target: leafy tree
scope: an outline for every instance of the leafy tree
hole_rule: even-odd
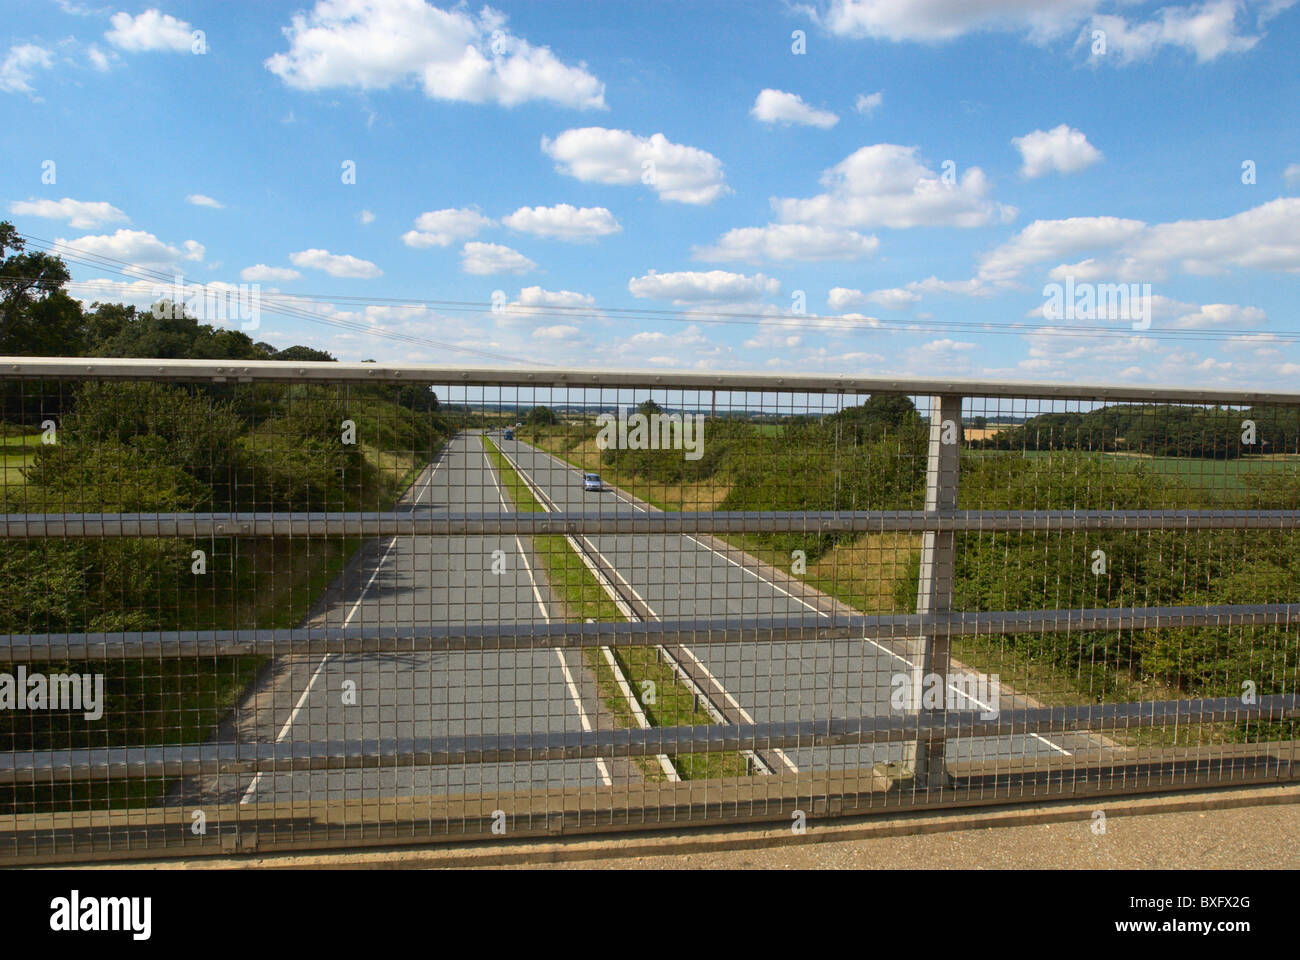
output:
[[[0,353],[11,355],[78,355],[86,345],[81,307],[62,290],[70,278],[67,267],[59,257],[41,252],[24,252],[27,244],[10,222],[0,220]]]
[[[530,410],[524,421],[527,426],[534,427],[538,427],[551,426],[559,423],[559,419],[552,409],[545,406],[536,406]]]

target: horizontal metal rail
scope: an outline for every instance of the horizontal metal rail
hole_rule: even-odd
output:
[[[709,373],[531,368],[472,368],[431,365],[405,365],[328,362],[239,361],[0,357],[0,374],[11,379],[74,379],[242,382],[419,383],[579,388],[589,387],[678,389],[746,393],[776,392],[934,395],[955,394],[971,397],[995,397],[1178,402],[1244,405],[1255,403],[1300,404],[1300,393],[1192,388],[1164,386],[1151,387],[946,379],[861,378],[762,373]]]
[[[1120,729],[1177,724],[1279,720],[1300,714],[1296,695],[1268,695],[1246,705],[1239,697],[1006,710],[991,720],[974,711],[927,712],[858,718],[747,724],[607,729],[545,733],[451,737],[374,738],[340,741],[288,741],[59,750],[0,754],[0,784],[136,777],[173,777],[270,772],[553,761],[691,753],[865,745],[929,738],[952,739]]]
[[[645,622],[549,623],[320,627],[254,630],[154,631],[11,635],[0,638],[0,663],[40,663],[67,660],[107,660],[207,656],[267,656],[454,651],[469,652],[512,650],[688,644],[693,645],[844,640],[911,639],[922,635],[955,636],[1205,627],[1289,626],[1300,622],[1300,603],[1287,604],[1141,607],[994,612],[955,612],[939,615],[898,614],[854,617],[794,616],[783,618],[662,620]]]
[[[1020,511],[670,512],[626,514],[586,512],[456,513],[414,509],[398,512],[229,513],[213,514],[99,514],[65,513],[0,515],[0,539],[181,537],[440,536],[580,534],[657,534],[790,532],[814,534],[842,532],[1051,532],[1093,530],[1300,530],[1300,510],[1148,510],[1144,511],[1060,510]]]

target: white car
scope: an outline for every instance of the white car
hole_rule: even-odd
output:
[[[603,483],[600,476],[594,473],[583,473],[584,492],[592,491],[603,492]]]

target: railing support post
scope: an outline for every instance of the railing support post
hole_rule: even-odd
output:
[[[926,514],[956,511],[958,504],[961,436],[961,395],[945,395],[931,397],[930,426],[927,460],[925,508]],[[955,532],[926,531],[923,536],[916,612],[921,615],[946,613],[952,610],[955,579]],[[941,715],[946,708],[949,689],[950,637],[924,633],[918,639],[912,660],[914,668],[912,689],[915,695],[937,688],[940,698],[938,706],[926,708],[923,702],[913,703],[918,719],[928,713]],[[914,762],[914,774],[919,788],[941,788],[947,781],[945,770],[945,740],[941,737],[923,737],[918,728]]]

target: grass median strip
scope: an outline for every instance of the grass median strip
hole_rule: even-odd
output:
[[[612,653],[652,726],[708,725],[714,722],[666,661],[660,660],[654,647],[640,646],[618,648]],[[533,536],[533,546],[551,586],[563,606],[566,619],[577,621],[623,622],[627,619],[583,560],[563,535]],[[747,761],[738,753],[717,754],[684,754],[670,758],[684,780],[746,775]],[[595,673],[603,702],[623,726],[638,726],[630,706],[619,688],[613,670],[599,649],[584,650],[587,664]],[[484,447],[506,493],[521,512],[544,512],[544,508],[508,460],[487,436],[482,437]],[[664,781],[665,771],[650,758],[636,758],[637,766],[649,781]]]

